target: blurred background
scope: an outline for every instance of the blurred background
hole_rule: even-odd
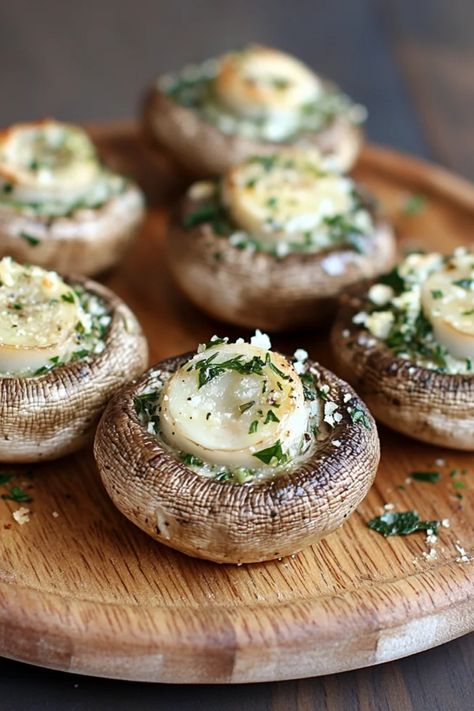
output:
[[[96,0],[92,2],[73,3],[62,0],[17,0],[0,4],[0,72],[2,92],[0,123],[50,116],[71,121],[113,120],[134,117],[141,91],[157,74],[253,41],[274,45],[294,54],[334,80],[369,109],[368,132],[370,139],[436,160],[474,179],[474,145],[470,133],[474,104],[474,0],[252,0]]]

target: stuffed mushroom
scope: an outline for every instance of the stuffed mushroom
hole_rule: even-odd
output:
[[[112,172],[103,166],[90,139],[80,127],[49,120],[14,125],[0,133],[0,256],[9,255],[16,259],[65,272],[75,272],[87,275],[104,271],[118,262],[139,228],[144,216],[144,199],[138,187],[122,176]]]
[[[408,255],[397,268],[374,283],[356,290],[343,298],[340,311],[332,333],[335,359],[340,373],[351,382],[367,403],[376,418],[394,429],[424,442],[465,450],[474,450],[474,252],[460,247],[447,257],[437,253]]]
[[[370,278],[390,268],[394,264],[396,248],[391,227],[378,213],[371,198],[348,177],[325,168],[318,153],[294,148],[271,155],[254,156],[231,168],[218,180],[194,183],[171,222],[167,244],[168,264],[177,285],[198,306],[217,319],[252,328],[260,327],[270,331],[288,330],[320,322],[335,307],[336,298],[345,287],[364,278]]]
[[[36,266],[17,264],[9,256],[0,260],[0,462],[32,462],[56,458],[76,450],[91,440],[98,418],[112,394],[127,381],[143,372],[147,364],[147,345],[138,323],[128,307],[108,289],[92,281],[78,277],[62,278],[58,274]]]
[[[319,149],[335,169],[345,171],[351,168],[359,153],[362,137],[359,125],[365,118],[365,108],[355,104],[334,85],[322,79],[296,58],[274,49],[253,45],[246,48],[160,78],[149,92],[145,103],[143,120],[146,135],[157,145],[164,148],[193,173],[200,176],[220,174],[230,166],[254,154],[274,153],[281,146],[298,144]]]
[[[199,347],[197,353],[174,357],[157,364],[136,382],[125,388],[111,401],[100,422],[95,441],[95,454],[102,480],[114,503],[130,520],[160,542],[190,555],[224,563],[255,562],[292,554],[340,526],[364,498],[375,475],[379,459],[379,443],[375,425],[368,410],[348,385],[308,358],[308,354],[300,348],[291,359],[271,350],[268,337],[258,332],[249,342],[215,338]]]

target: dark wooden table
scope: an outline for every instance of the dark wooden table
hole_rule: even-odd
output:
[[[474,142],[470,131],[474,107],[474,3],[469,0],[269,0],[225,2],[217,0],[97,0],[93,3],[67,3],[62,0],[20,1],[0,4],[0,124],[47,115],[73,121],[125,118],[133,115],[141,89],[156,73],[256,40],[289,50],[335,80],[369,108],[368,134],[371,139],[429,158],[474,179]],[[81,677],[34,668],[0,659],[0,707],[3,711],[67,709],[82,710],[107,709],[203,709],[210,711],[239,709],[283,711],[316,709],[377,711],[466,710],[474,709],[474,635],[469,635],[442,647],[379,667],[322,678],[251,686],[211,687],[149,685]]]

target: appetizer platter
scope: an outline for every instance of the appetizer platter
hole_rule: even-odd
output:
[[[306,313],[305,328],[283,336],[273,320],[271,342],[250,318],[216,322],[197,309],[174,287],[180,276],[166,269],[177,212],[151,202],[142,228],[126,259],[98,285],[87,280],[84,286],[118,310],[127,308],[132,384],[116,386],[97,433],[94,458],[91,446],[51,462],[4,464],[0,474],[0,654],[31,663],[88,674],[146,681],[220,683],[278,680],[331,673],[376,664],[427,649],[474,629],[474,526],[472,519],[473,453],[445,447],[469,444],[472,392],[467,390],[467,362],[445,376],[460,387],[444,384],[427,398],[451,396],[438,444],[425,444],[417,431],[424,396],[419,378],[410,421],[397,428],[418,436],[416,440],[379,423],[395,426],[393,412],[374,400],[365,368],[387,356],[387,332],[372,325],[392,317],[376,315],[387,311],[409,286],[398,282],[399,293],[381,290],[377,275],[394,267],[393,230],[384,228],[384,257],[379,269],[362,271],[367,286],[350,286],[333,326],[331,351],[329,322],[309,329]],[[386,149],[364,145],[351,177],[363,196],[373,194],[380,201],[380,225],[393,225],[401,254],[421,250],[453,256],[432,258],[456,271],[455,281],[467,280],[460,246],[468,246],[474,210],[474,187],[445,171]],[[102,159],[120,173],[136,177],[148,196],[156,191],[156,162],[150,159],[135,125],[93,127],[90,132]],[[440,310],[437,336],[464,359],[467,331],[453,338],[446,331],[447,312]],[[240,414],[231,458],[225,450],[225,413],[237,407]],[[255,207],[231,192],[227,202],[247,220]],[[206,437],[189,404],[196,397],[205,403]],[[267,485],[268,467],[282,467],[281,485]],[[428,301],[445,288],[442,273],[425,294]],[[81,361],[64,359],[58,379]],[[146,370],[146,351],[135,316],[148,340],[150,369]],[[65,300],[59,315],[67,320],[69,308],[82,306]],[[470,311],[469,296],[456,292],[463,311]],[[291,438],[296,431],[306,443],[303,453]],[[96,360],[85,355],[83,367],[97,371]],[[225,80],[240,95],[229,66]],[[66,292],[77,282],[57,276]],[[379,419],[378,437],[375,423],[363,399]],[[346,348],[354,329],[357,348]],[[156,472],[165,472],[170,482],[166,487]],[[205,170],[196,170],[195,180],[205,179]],[[459,423],[450,418],[451,403]],[[413,394],[405,376],[405,392]],[[260,487],[248,486],[256,476]],[[378,351],[370,360],[366,349]],[[45,377],[56,381],[50,368]]]

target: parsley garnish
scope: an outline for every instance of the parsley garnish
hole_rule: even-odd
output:
[[[14,486],[9,489],[9,494],[2,494],[1,498],[5,500],[12,500],[19,503],[27,503],[33,501],[32,497],[19,486]]]
[[[266,353],[265,365],[269,366],[271,370],[284,380],[289,380],[291,376],[285,374],[272,362],[271,358],[270,353]]]
[[[239,406],[240,413],[242,414],[244,413],[252,407],[255,403],[255,401],[250,401],[248,402],[243,404]]]
[[[417,471],[410,473],[410,477],[415,480],[419,481],[432,483],[436,483],[440,480],[441,476],[438,471]]]
[[[453,284],[460,287],[464,289],[470,289],[473,283],[473,280],[469,278],[464,278],[457,280],[453,281]]]
[[[250,163],[256,163],[262,166],[265,171],[268,172],[273,168],[279,157],[275,154],[271,155],[265,156],[255,156],[251,157],[248,161]]]
[[[397,535],[407,535],[419,531],[426,531],[430,529],[437,533],[441,524],[440,521],[422,521],[416,511],[408,511],[406,512],[386,512],[380,516],[371,519],[368,523],[369,528],[387,537]]]
[[[13,474],[0,474],[0,485],[3,485],[7,483],[13,478]]]
[[[426,198],[422,195],[414,194],[409,196],[404,205],[402,209],[402,214],[406,216],[416,216],[425,209],[426,205]]]
[[[134,397],[134,403],[135,409],[138,415],[149,416],[154,414],[157,401],[158,397],[158,393],[155,391],[146,393]]]
[[[270,422],[277,422],[281,421],[279,419],[272,410],[269,410],[264,421],[265,426],[266,425]]]
[[[221,362],[214,362],[219,353],[217,352],[212,354],[209,358],[202,359],[195,364],[194,368],[199,371],[199,389],[216,377],[220,375],[227,370],[234,370],[243,375],[253,374],[262,375],[264,366],[268,366],[283,379],[288,380],[290,376],[286,375],[274,365],[268,353],[264,362],[259,356],[255,356],[251,359],[247,361],[243,361],[243,355],[240,354]]]
[[[75,301],[74,293],[73,292],[69,292],[61,295],[61,299],[65,302],[70,303],[74,303]]]
[[[433,299],[437,300],[443,297],[443,291],[439,290],[431,290],[431,294]]]
[[[181,458],[183,463],[189,466],[196,466],[200,467],[204,466],[204,462],[202,460],[197,457],[193,455],[188,453],[184,453]]]
[[[366,413],[362,410],[354,408],[348,408],[348,412],[351,418],[353,424],[359,423],[368,429],[370,429],[370,422],[369,418]]]
[[[254,476],[254,474],[253,470],[246,468],[238,468],[234,473],[234,477],[237,482],[241,484],[245,483],[248,480]]]
[[[253,457],[254,456],[264,463],[269,465],[273,459],[276,459],[278,464],[286,463],[288,456],[283,452],[280,440],[277,440],[273,445],[263,450],[254,453]]]
[[[254,420],[250,425],[248,434],[252,434],[256,432],[258,428],[258,421],[256,420]]]
[[[394,290],[395,294],[401,294],[405,288],[405,284],[404,280],[400,275],[396,266],[389,272],[378,277],[377,281],[390,287]]]
[[[22,231],[21,233],[20,231],[20,237],[26,241],[26,242],[32,246],[36,246],[40,244],[41,240],[38,238],[33,236],[26,232]]]

